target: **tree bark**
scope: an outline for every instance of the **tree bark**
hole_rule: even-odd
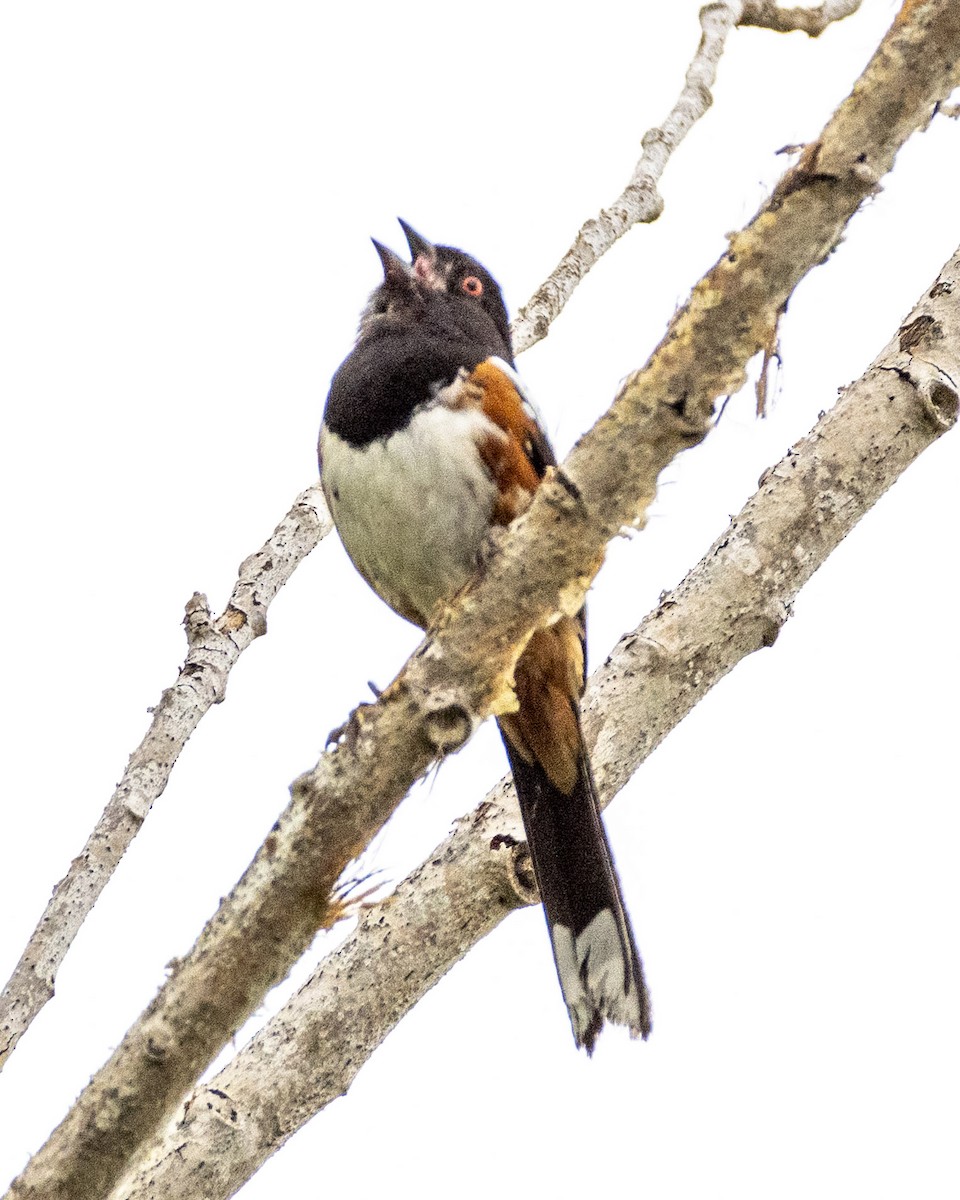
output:
[[[640,522],[660,471],[677,451],[704,437],[715,399],[742,384],[746,360],[770,341],[778,316],[796,283],[836,245],[847,222],[890,166],[900,145],[957,83],[960,57],[960,11],[929,0],[909,0],[852,93],[747,229],[731,239],[730,249],[696,289],[644,371],[630,377],[610,410],[540,491],[528,514],[516,524],[481,578],[442,618],[436,631],[377,703],[355,714],[344,741],[293,785],[293,801],[243,878],[158,996],[11,1189],[11,1196],[86,1197],[107,1191],[175,1107],[178,1097],[314,936],[339,910],[327,896],[340,871],[388,817],[413,780],[439,755],[462,742],[479,719],[511,706],[511,668],[531,631],[563,612],[575,611],[602,559],[605,544],[623,526]]]
[[[766,473],[757,492],[681,584],[633,631],[625,636],[590,680],[583,717],[603,805],[607,805],[661,740],[724,675],[748,654],[773,644],[798,591],[865,513],[925,449],[956,424],[960,394],[960,247],[875,361],[783,461]],[[159,1193],[169,1200],[226,1200],[317,1111],[346,1092],[364,1063],[396,1024],[450,968],[518,906],[530,901],[523,831],[512,788],[506,778],[388,898],[367,910],[354,933],[322,962],[310,980],[216,1077],[194,1093],[180,1117],[169,1125],[159,1149],[113,1199],[144,1200]]]

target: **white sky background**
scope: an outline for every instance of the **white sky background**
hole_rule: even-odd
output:
[[[82,845],[183,656],[182,606],[196,588],[221,610],[237,572],[316,473],[314,442],[329,378],[351,344],[359,309],[379,274],[369,235],[402,249],[397,213],[430,238],[462,245],[492,268],[515,311],[550,270],[584,221],[622,189],[646,131],[671,109],[699,35],[696,3],[460,6],[411,0],[406,5],[6,4],[0,10],[0,294],[6,701],[0,901],[0,977],[7,978],[55,883]],[[330,1106],[241,1192],[243,1197],[627,1194],[660,1197],[956,1196],[960,1101],[956,742],[958,438],[949,434],[915,464],[806,588],[776,646],[743,662],[664,743],[608,811],[607,821],[654,996],[655,1032],[647,1045],[607,1030],[592,1061],[574,1051],[539,909],[514,915],[435,988],[365,1067],[347,1097]],[[419,638],[368,591],[331,536],[302,566],[269,611],[270,632],[241,658],[224,704],[207,716],[61,970],[56,994],[0,1076],[0,1185],[18,1172],[121,1036],[249,861],[301,773],[373,681],[387,683]],[[788,164],[773,152],[816,135],[895,15],[891,0],[865,0],[862,11],[817,41],[747,29],[731,36],[710,111],[666,170],[662,220],[632,232],[592,271],[544,342],[519,361],[561,454],[610,402],[621,376],[644,362],[674,310]],[[733,400],[716,434],[670,469],[648,530],[615,546],[590,598],[593,664],[694,564],[772,465],[880,350],[960,240],[957,198],[960,125],[941,119],[905,149],[881,195],[854,220],[845,243],[797,291],[782,331],[784,362],[773,416],[756,423],[751,392]],[[413,795],[365,862],[399,880],[506,769],[492,726]],[[346,928],[317,940],[315,960]]]

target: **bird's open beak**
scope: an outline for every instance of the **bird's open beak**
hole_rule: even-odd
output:
[[[382,263],[385,282],[396,284],[411,283],[414,278],[413,268],[391,249],[375,239],[371,239]]]
[[[444,275],[438,266],[438,254],[437,247],[421,235],[402,219],[397,218],[406,238],[411,255],[411,268],[415,277],[425,288],[440,291],[444,290],[446,286]]]
[[[444,290],[445,282],[437,267],[438,257],[436,247],[400,218],[400,223],[405,235],[411,254],[411,263],[406,262],[392,250],[375,239],[371,239],[383,266],[385,283],[394,287],[425,290]]]
[[[414,264],[422,257],[432,264],[436,261],[436,247],[401,218],[397,218],[404,233],[411,255],[411,259]]]

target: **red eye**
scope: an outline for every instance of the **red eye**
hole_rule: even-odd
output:
[[[480,279],[472,275],[464,278],[461,284],[462,291],[467,295],[478,299],[483,293],[483,285]]]

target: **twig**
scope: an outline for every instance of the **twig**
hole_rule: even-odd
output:
[[[12,975],[0,996],[0,1070],[27,1028],[54,993],[55,977],[65,954],[156,799],[162,794],[179,754],[205,713],[224,697],[228,674],[242,652],[266,629],[266,609],[302,559],[331,527],[320,487],[314,486],[303,491],[264,546],[241,565],[239,576],[221,618],[213,621],[204,596],[196,593],[186,605],[187,656],[175,683],[162,693],[145,736],[131,757],[116,789],[83,848],[57,886]]]
[[[513,323],[513,341],[518,354],[543,339],[577,286],[599,259],[635,224],[654,222],[660,215],[664,205],[657,186],[669,159],[696,122],[703,117],[711,105],[716,72],[729,32],[738,25],[761,25],[776,30],[804,29],[814,37],[828,24],[855,12],[862,0],[837,0],[820,8],[780,10],[774,4],[761,2],[742,4],[737,0],[705,4],[699,15],[702,32],[698,48],[686,72],[684,87],[664,123],[647,131],[641,140],[642,152],[626,187],[611,205],[583,224],[576,238],[548,278],[518,312]]]
[[[712,103],[711,89],[715,81],[717,66],[730,31],[736,26],[741,6],[735,1],[704,5],[699,15],[702,32],[698,48],[686,72],[684,87],[664,123],[647,131],[641,139],[642,153],[625,188],[611,205],[583,224],[573,243],[547,279],[515,316],[512,329],[514,346],[519,353],[540,341],[585,275],[622,235],[636,224],[654,222],[660,215],[664,206],[657,185],[671,156],[695,123],[704,115]]]

